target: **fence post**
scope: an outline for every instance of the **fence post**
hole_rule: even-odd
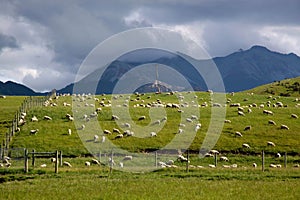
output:
[[[264,150],[262,150],[262,169],[263,173],[265,169],[265,157]]]
[[[217,153],[214,153],[214,157],[215,167],[217,167]]]
[[[111,151],[111,155],[110,166],[110,175],[112,173],[113,163],[113,151]]]
[[[62,159],[63,161],[62,155],[62,151],[59,151],[59,156],[60,154],[59,158],[60,156],[60,166],[61,168],[63,164]]]
[[[32,166],[35,167],[35,150],[33,148],[32,153]]]
[[[27,173],[28,173],[28,150],[26,149],[24,149],[24,172]]]
[[[287,152],[285,152],[284,157],[284,167],[287,168]]]
[[[157,169],[157,158],[158,160],[157,154],[157,150],[155,153],[155,166]]]
[[[58,161],[59,155],[58,157],[58,152],[56,149],[55,156],[56,160],[55,161],[55,173],[58,173]]]
[[[186,168],[186,172],[189,172],[189,148],[187,151],[187,159]]]

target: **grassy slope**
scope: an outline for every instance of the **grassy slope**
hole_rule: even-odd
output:
[[[228,107],[226,119],[232,120],[232,124],[225,124],[220,138],[215,148],[221,151],[228,152],[259,153],[263,149],[270,153],[274,153],[287,151],[290,153],[300,153],[300,148],[299,139],[300,119],[292,119],[290,114],[295,113],[300,116],[299,108],[296,107],[297,102],[294,101],[295,97],[282,97],[275,100],[266,98],[269,95],[249,95],[246,93],[238,93],[233,96],[229,96],[234,103],[239,102],[246,108],[249,104],[255,103],[258,105],[263,104],[266,106],[266,101],[271,101],[272,104],[280,101],[288,107],[280,108],[264,108],[273,111],[275,115],[271,116],[263,114],[262,108],[252,108],[252,113],[246,113],[246,117],[238,116],[237,109]],[[66,113],[71,113],[71,107],[62,107],[63,102],[71,103],[71,97],[62,97],[57,100],[58,107],[45,107],[31,110],[28,114],[28,119],[35,115],[41,120],[38,122],[29,122],[23,126],[21,131],[14,139],[12,145],[15,147],[21,147],[34,148],[38,151],[46,151],[58,149],[63,151],[65,155],[78,155],[87,153],[78,137],[74,123],[68,122],[65,118]],[[129,137],[115,140],[116,133],[109,136],[110,140],[125,149],[132,151],[141,151],[145,149],[155,149],[160,148],[167,144],[174,138],[175,134],[178,130],[178,125],[180,121],[180,114],[176,109],[168,108],[166,110],[168,118],[167,122],[155,138],[147,138],[143,139],[134,137]],[[198,151],[204,139],[210,120],[210,107],[200,108],[200,122],[203,126],[197,133],[194,141],[191,146],[191,150]],[[150,122],[149,115],[149,109],[145,108],[136,108],[131,110],[131,116],[134,121],[142,126],[146,126]],[[99,114],[98,119],[102,128],[111,130],[117,126],[115,122],[111,120],[111,109],[102,107],[103,111]],[[140,101],[130,101],[131,106],[138,103],[152,102],[158,99],[164,102],[179,102],[174,96],[162,95],[153,95],[149,100],[146,95],[141,97]],[[206,93],[198,93],[199,105],[205,101],[209,103],[209,95]],[[94,134],[102,134],[98,129],[94,132],[88,133],[86,137],[92,140]],[[38,128],[40,132],[36,135],[30,135],[29,130]],[[52,117],[53,121],[46,121],[42,120],[43,115],[48,115]],[[273,141],[277,146],[272,148],[266,145],[267,141]],[[280,129],[280,124],[285,124],[289,126],[290,130],[284,130]],[[241,148],[243,143],[248,143],[253,148],[249,149]],[[268,125],[269,118],[277,122],[277,126]],[[148,118],[144,121],[137,121],[137,117],[144,115]],[[243,131],[246,125],[252,125],[251,131]],[[238,131],[242,132],[243,137],[236,137],[234,133]],[[69,127],[73,133],[70,137],[66,134]],[[124,99],[119,101],[120,105],[124,102],[125,96]],[[110,98],[107,95],[105,102]]]
[[[8,96],[5,98],[0,98],[0,138],[2,139],[5,134],[8,130],[8,127],[11,126],[12,120],[14,119],[15,115],[21,104],[25,98],[26,97],[20,96]]]
[[[300,93],[300,89],[299,85],[300,81],[300,77],[295,77],[297,78],[286,79],[281,81],[277,81],[272,83],[260,86],[249,90],[244,92],[252,92],[256,94],[264,94],[286,96],[292,96],[299,97]]]

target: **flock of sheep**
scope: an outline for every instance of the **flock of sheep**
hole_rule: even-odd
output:
[[[83,122],[81,126],[77,127],[78,131],[84,130],[88,123],[92,119],[97,119],[98,115],[103,111],[103,108],[112,106],[112,100],[118,100],[123,99],[122,103],[113,106],[122,107],[129,107],[130,101],[134,102],[133,107],[149,108],[158,107],[163,107],[167,109],[176,109],[180,113],[184,112],[184,108],[188,107],[192,107],[198,108],[211,106],[214,107],[223,107],[227,106],[233,109],[236,108],[237,116],[244,117],[252,113],[252,109],[260,109],[262,114],[273,116],[275,113],[274,113],[266,108],[271,107],[282,108],[286,106],[281,102],[270,96],[268,101],[259,105],[253,103],[243,106],[239,103],[233,103],[231,98],[227,98],[227,102],[223,104],[214,102],[203,102],[199,104],[196,94],[191,102],[186,102],[184,99],[184,95],[178,94],[179,103],[164,102],[159,99],[147,103],[144,99],[140,98],[146,94],[141,94],[135,93],[135,99],[132,100],[130,96],[122,95],[113,95],[111,101],[104,96],[101,100],[90,95],[73,95],[73,103],[77,103],[77,107],[90,107],[95,110],[92,112],[83,114],[80,120]],[[126,137],[134,136],[135,133],[131,130],[131,124],[127,123],[123,123],[122,129],[116,127],[111,130],[104,129],[102,134],[94,134],[92,140],[96,143],[100,142],[105,143],[106,139],[106,135],[116,134],[114,138],[119,139]],[[185,119],[185,123],[180,123],[178,129],[177,134],[184,134],[186,124],[193,124],[193,128],[196,133],[201,129],[202,125],[199,121],[198,116],[192,115]],[[179,152],[177,160],[169,160],[165,162],[160,161],[158,165],[162,167],[176,167],[175,162],[191,162]],[[216,150],[210,150],[204,157],[212,157],[216,155],[220,155],[219,160],[223,162],[229,162],[229,160],[226,156],[222,155]],[[153,125],[160,125],[167,121],[167,116],[161,116],[161,118],[154,121]],[[45,101],[44,106],[60,106],[53,99]],[[86,161],[84,166],[91,166],[92,164],[101,165],[100,161],[93,159],[90,161]],[[22,113],[18,124],[21,126],[26,123],[26,113]],[[65,117],[68,121],[74,121],[74,116],[66,112]],[[3,163],[0,167],[4,166],[8,167],[12,166],[8,159],[5,159]],[[35,135],[39,133],[39,128],[30,130],[29,135]],[[223,168],[236,168],[238,164],[226,165],[224,163]],[[266,145],[270,147],[276,147],[275,143],[271,141],[266,141]],[[244,137],[244,135],[241,131],[237,131],[234,133],[236,137]],[[116,115],[112,115],[110,120],[115,121],[120,120],[120,117]],[[33,124],[40,120],[34,115],[30,120]],[[277,126],[277,123],[273,120],[268,120],[268,125]],[[136,121],[142,121],[147,119],[147,117],[143,115],[136,119]],[[157,137],[158,133],[151,131],[148,137]],[[289,130],[288,126],[284,124],[280,124],[280,129]],[[250,149],[252,147],[247,143],[243,143],[242,148]],[[291,113],[290,115],[291,119],[298,119],[297,114]],[[249,125],[244,128],[244,132],[251,130],[253,126]],[[52,117],[46,115],[41,119],[51,121]],[[133,160],[132,156],[126,155],[123,160]],[[71,163],[64,161],[63,166],[72,167]],[[271,164],[270,167],[280,168],[281,164]],[[71,135],[72,131],[70,127],[66,131],[66,135]],[[231,120],[225,119],[224,123],[232,124]],[[109,163],[113,165],[117,164],[110,158]],[[71,104],[64,102],[62,106],[71,106]],[[119,162],[119,167],[124,167],[124,162]],[[195,167],[202,168],[204,166],[196,166],[190,165],[191,168]],[[257,163],[252,163],[252,167],[257,167]],[[209,165],[208,167],[214,168],[216,165]],[[278,152],[275,156],[279,157],[281,156]],[[58,162],[52,158],[51,162]],[[88,103],[88,100],[92,100],[93,103]],[[46,164],[42,164],[41,167],[46,167]],[[166,95],[174,95],[174,93],[169,93]],[[151,99],[150,95],[145,99]],[[230,94],[234,97],[234,92]],[[55,99],[60,98],[57,95]],[[299,167],[299,165],[295,165],[294,167]],[[271,100],[275,101],[273,104]]]

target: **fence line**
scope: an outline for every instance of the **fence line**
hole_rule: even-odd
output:
[[[13,118],[10,126],[5,134],[5,137],[0,144],[0,150],[1,148],[0,155],[0,160],[3,160],[9,150],[10,146],[10,142],[11,142],[16,132],[19,131],[19,126],[22,125],[22,113],[26,113],[31,109],[37,107],[43,106],[46,100],[48,100],[51,98],[55,97],[56,93],[55,89],[50,92],[50,93],[43,97],[37,96],[32,96],[26,97],[15,114],[14,118]]]

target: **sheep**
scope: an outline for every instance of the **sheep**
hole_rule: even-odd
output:
[[[128,160],[132,160],[134,158],[130,155],[128,155],[123,158],[124,161]]]
[[[178,129],[177,133],[179,134],[183,133],[183,129]]]
[[[50,162],[53,163],[55,163],[56,162],[56,158],[50,158]]]
[[[250,148],[250,145],[246,143],[245,143],[241,145],[243,146],[242,147],[246,148]]]
[[[270,146],[275,147],[275,144],[273,142],[269,141],[267,142],[267,146]]]
[[[244,130],[244,131],[251,130],[251,126],[249,125],[245,127]]]
[[[277,165],[273,164],[268,165],[272,168],[277,168]]]
[[[174,161],[173,160],[169,160],[165,163],[168,165],[174,165]]]
[[[52,118],[46,115],[45,117],[44,115],[44,120],[52,120]]]
[[[150,132],[150,137],[156,137],[157,136],[156,132]]]
[[[282,124],[281,127],[281,129],[289,130],[289,127],[286,125]]]
[[[194,120],[192,119],[197,120],[198,120],[198,117],[195,115],[191,115],[191,119]]]
[[[110,131],[106,129],[102,132],[105,134],[111,134],[111,131]]]
[[[199,122],[195,127],[195,132],[196,132],[201,128],[201,124]]]
[[[71,135],[72,134],[72,130],[70,129],[68,129],[68,135]]]
[[[189,162],[187,158],[186,158],[182,155],[178,155],[177,161],[178,160],[181,162]]]
[[[242,111],[243,113],[244,109],[243,107],[242,107],[238,107],[238,111]]]
[[[63,165],[68,167],[72,167],[72,166],[69,162],[65,161],[64,160]]]
[[[122,138],[123,138],[123,134],[120,134],[116,135],[115,139]]]
[[[231,168],[231,166],[229,165],[222,165],[223,168]]]
[[[236,133],[235,131],[235,135],[239,137],[242,137],[243,136],[242,133],[241,133],[237,131]]]
[[[237,164],[233,164],[232,163],[231,168],[237,168]]]
[[[119,117],[116,115],[112,115],[111,120],[119,120]]]
[[[95,110],[95,112],[91,113],[90,116],[92,118],[94,118],[98,116],[98,114]]]
[[[242,111],[238,111],[238,115],[241,116],[245,116],[245,115]]]
[[[269,119],[268,124],[272,125],[276,125],[276,122],[272,120],[270,120]]]
[[[255,163],[254,163],[251,165],[255,168],[257,168],[257,164]]]
[[[186,121],[190,123],[192,123],[194,121],[190,118],[186,118]]]
[[[32,129],[34,130],[30,130],[30,134],[36,135],[39,130],[40,129]]]
[[[83,124],[77,129],[80,130],[84,130],[85,129],[85,125]]]
[[[228,162],[230,160],[225,156],[221,156],[220,159],[220,161],[223,161]]]
[[[252,109],[248,108],[248,113],[252,113]]]
[[[85,164],[85,166],[89,167],[91,164],[89,161],[86,161]]]
[[[92,159],[91,162],[91,164],[101,165],[101,163],[96,159]]]
[[[128,123],[124,123],[124,127],[126,127],[130,129],[131,127],[132,126]]]
[[[41,164],[40,167],[42,168],[44,168],[48,165],[44,164]]]
[[[160,120],[157,120],[153,122],[152,125],[160,125]]]
[[[278,152],[275,156],[275,157],[280,158],[281,156],[280,152],[279,154]]]
[[[292,167],[297,168],[299,168],[300,166],[299,164],[296,164]]]
[[[146,118],[146,116],[140,116],[138,119],[139,121],[147,119]]]
[[[299,117],[295,114],[291,114],[291,117],[297,119]]]
[[[206,153],[205,152],[204,157],[214,157],[214,155],[210,153]]]
[[[216,168],[216,166],[212,164],[207,165],[211,168]]]
[[[231,106],[229,107],[240,107],[240,103],[233,103],[229,105]]]
[[[160,122],[163,123],[161,122],[167,121],[167,117],[166,116],[162,118]]]
[[[100,142],[104,143],[106,138],[104,137],[106,136],[102,136],[102,141]]]
[[[181,124],[180,122],[179,127],[186,127],[186,125],[182,123]]]
[[[263,110],[263,114],[271,115],[275,115],[274,114],[272,111],[268,110]]]
[[[231,123],[231,120],[226,119],[225,118],[224,123]]]
[[[34,115],[31,119],[32,122],[38,122],[38,118],[35,116]]]
[[[121,132],[119,129],[115,128],[113,128],[113,132],[116,133],[120,134]]]
[[[214,154],[219,154],[219,151],[215,150],[210,150],[209,153]]]
[[[94,142],[98,142],[99,136],[98,135],[94,135]]]

